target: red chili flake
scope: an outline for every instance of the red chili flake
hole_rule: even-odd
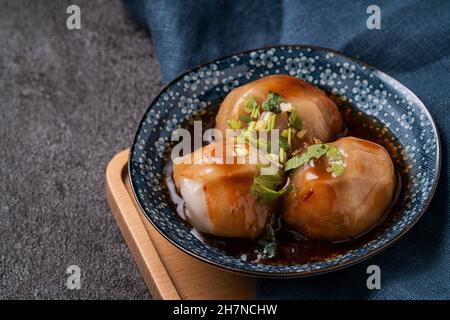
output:
[[[314,192],[313,188],[310,188],[310,189],[305,195],[303,199],[305,201],[309,199],[314,193]]]

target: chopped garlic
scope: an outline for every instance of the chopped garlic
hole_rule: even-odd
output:
[[[291,112],[293,109],[292,103],[288,102],[281,102],[279,106],[281,110],[281,112]]]

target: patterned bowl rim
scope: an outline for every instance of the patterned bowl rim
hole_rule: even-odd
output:
[[[348,261],[316,270],[284,272],[260,271],[248,270],[222,264],[202,256],[191,251],[177,243],[164,233],[149,216],[144,209],[140,199],[137,195],[134,182],[131,174],[128,174],[133,195],[141,211],[146,218],[161,235],[173,245],[188,255],[208,264],[223,270],[233,273],[252,277],[265,278],[301,278],[328,273],[349,267],[364,261],[374,256],[390,247],[401,239],[407,233],[412,229],[421,218],[431,203],[439,181],[441,170],[441,142],[437,127],[431,114],[421,99],[408,88],[389,74],[371,65],[344,54],[339,51],[314,45],[285,44],[283,45],[272,45],[240,51],[221,57],[213,59],[193,67],[180,74],[162,88],[152,101],[144,113],[133,137],[131,147],[129,153],[127,170],[131,173],[131,163],[138,135],[155,101],[167,90],[185,76],[201,68],[216,62],[226,60],[236,55],[242,55],[249,54],[254,51],[276,49],[278,48],[307,49],[332,53],[343,58],[363,66],[386,77],[406,93],[414,98],[419,108],[429,117],[431,126],[436,140],[436,176],[426,201],[414,220],[404,227],[402,231],[392,239],[382,245]]]

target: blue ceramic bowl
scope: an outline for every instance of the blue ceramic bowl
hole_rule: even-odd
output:
[[[404,235],[421,217],[431,200],[438,181],[440,166],[440,145],[437,129],[430,114],[422,102],[406,87],[388,75],[365,64],[327,49],[304,46],[279,46],[239,53],[200,66],[180,76],[165,87],[152,103],[141,120],[130,151],[129,166],[132,187],[137,201],[145,215],[153,225],[166,239],[185,252],[207,263],[233,271],[260,276],[279,277],[296,277],[332,271],[361,261],[381,251]],[[347,104],[346,108],[356,116],[363,114],[368,117],[387,146],[393,146],[391,154],[394,161],[405,164],[403,174],[407,177],[401,202],[401,212],[381,231],[370,241],[355,249],[322,261],[296,265],[275,265],[249,262],[229,255],[217,248],[207,245],[196,238],[173,210],[164,191],[163,168],[166,162],[165,153],[172,148],[171,134],[174,129],[181,127],[189,119],[219,104],[232,89],[267,75],[282,73],[299,77],[338,97]]]

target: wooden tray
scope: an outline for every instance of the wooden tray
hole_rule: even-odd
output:
[[[115,156],[108,165],[106,171],[106,186],[108,201],[115,219],[152,295],[156,299],[249,299],[254,297],[254,279],[247,277],[230,273],[202,262],[186,254],[167,241],[147,220],[137,205],[131,190],[127,169],[128,159],[128,150],[124,150]]]

